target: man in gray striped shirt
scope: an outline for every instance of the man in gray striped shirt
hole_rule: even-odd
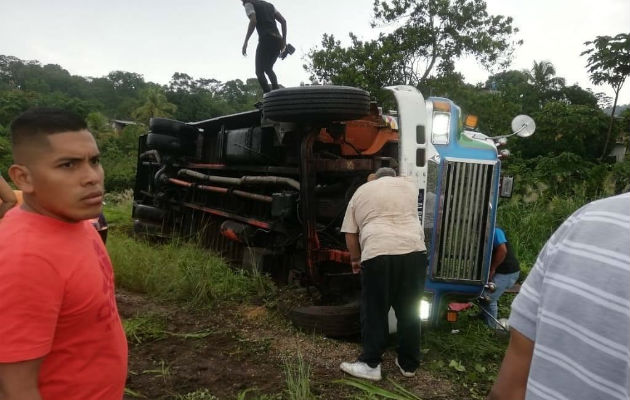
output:
[[[510,318],[511,339],[496,382],[488,399],[544,399],[563,400],[630,399],[630,193],[593,202],[583,207],[566,220],[545,245],[513,305]]]

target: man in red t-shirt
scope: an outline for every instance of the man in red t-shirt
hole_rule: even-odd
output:
[[[88,220],[98,216],[102,208],[104,178],[97,145],[83,120],[73,114],[54,109],[33,109],[22,114],[10,125],[14,164],[9,168],[9,176],[22,191],[24,203],[8,212],[0,225],[0,399],[7,400],[115,400],[122,399],[127,371],[127,345],[115,301],[113,271],[108,254],[99,236]]]

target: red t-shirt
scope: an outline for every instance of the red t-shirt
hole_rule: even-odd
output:
[[[43,400],[120,400],[123,394],[127,371],[127,344],[115,301],[113,273],[110,259],[98,234],[89,222],[69,223],[26,211],[16,207],[8,212],[0,225],[0,363],[11,363],[44,357],[39,374],[39,389]]]

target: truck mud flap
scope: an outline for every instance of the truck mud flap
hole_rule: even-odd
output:
[[[368,114],[370,109],[370,98],[369,93],[361,89],[344,86],[308,86],[277,89],[264,95],[263,102],[263,114],[266,119],[282,122],[322,122],[345,121],[358,119]]]
[[[296,308],[290,311],[289,318],[295,326],[306,332],[313,332],[322,334],[332,337],[342,337],[358,335],[360,331],[359,303],[350,303],[350,304],[335,306],[309,306]]]

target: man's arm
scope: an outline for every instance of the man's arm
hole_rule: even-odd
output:
[[[286,46],[287,40],[287,24],[285,18],[281,15],[279,11],[275,10],[275,19],[281,24],[282,34],[282,48],[283,50]]]
[[[504,242],[493,249],[492,258],[490,269],[490,273],[489,278],[492,279],[495,273],[497,267],[505,260],[507,253],[507,247]]]
[[[356,233],[345,233],[346,244],[350,254],[352,267],[352,271],[356,274],[360,272],[360,256],[361,252],[360,250],[359,235]]]
[[[511,333],[510,342],[505,355],[496,381],[488,397],[488,400],[521,400],[525,398],[526,389],[528,376],[533,353],[534,342],[523,335],[515,329],[511,329]]]
[[[42,400],[38,388],[38,377],[39,371],[43,358],[13,363],[0,363],[0,399],[5,400]]]
[[[253,14],[249,16],[249,23],[248,28],[244,42],[242,49],[242,53],[245,57],[247,55],[247,51],[246,53],[248,42],[256,26],[257,20],[256,21],[256,16],[257,15]]]

